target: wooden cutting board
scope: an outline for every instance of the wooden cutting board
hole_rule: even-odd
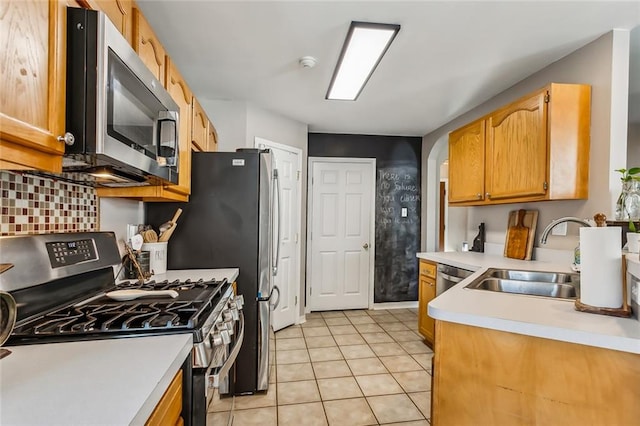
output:
[[[518,218],[519,210],[510,211],[507,227],[507,231],[505,243],[504,256],[524,260],[531,260],[537,225],[538,211],[536,210],[525,210],[524,216],[522,220],[522,225],[527,231],[527,236],[525,246],[524,258],[523,256],[521,247],[517,248],[511,246],[509,242],[510,240],[510,232],[511,228],[517,227],[519,223]],[[513,253],[515,249],[518,253]]]
[[[526,210],[522,209],[517,212],[517,220],[515,226],[509,226],[507,232],[507,240],[505,249],[506,251],[506,257],[524,260],[526,256],[527,246],[529,234],[529,228],[524,226],[524,217],[526,213]]]

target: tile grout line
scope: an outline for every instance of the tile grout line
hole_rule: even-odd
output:
[[[351,334],[359,336],[359,337],[373,354],[375,359],[382,364],[387,372],[403,392],[402,394],[406,396],[422,418],[430,424],[429,417],[428,419],[417,406],[409,394],[397,380],[397,379],[380,358],[382,357],[376,353],[371,346],[371,343],[366,340],[363,334],[368,334],[361,331],[356,327],[356,323],[352,322],[351,317],[344,314],[344,311],[341,311],[350,324],[356,332]],[[326,327],[329,332],[328,338],[330,337],[341,355],[343,360],[351,374],[351,376],[354,380],[373,415],[376,421],[380,422],[372,408],[357,379],[354,371],[340,346],[353,346],[351,345],[341,345],[336,341],[335,336],[331,331],[330,325],[325,322],[327,318],[321,316],[322,324],[317,327]],[[368,312],[364,311],[364,315],[352,316],[355,318],[365,316],[373,321],[373,323],[366,322],[360,324],[374,324],[383,330],[370,333],[383,333],[393,342],[380,342],[383,343],[393,343],[399,346],[404,352],[403,356],[408,356],[411,360],[419,365],[420,370],[409,370],[412,371],[423,371],[431,375],[425,367],[416,359],[414,355],[420,355],[420,353],[414,354],[409,353],[400,342],[391,336],[390,331],[385,329],[381,324],[375,320],[375,316],[371,316]],[[304,327],[300,326],[303,341],[309,360],[313,375],[325,416],[325,420],[328,422],[328,418],[324,402],[326,402],[321,395],[318,382],[319,379],[313,367],[313,362],[311,358],[310,349],[323,349],[329,347],[310,348],[307,342],[307,338],[320,337],[322,336],[307,336],[304,330],[306,328],[315,328],[313,327]],[[414,330],[405,323],[409,320],[399,318],[388,311],[384,315],[390,315],[397,321],[390,321],[389,323],[394,322],[398,322],[415,334]],[[276,354],[275,358],[276,372],[276,387],[279,382],[277,376],[278,366]],[[276,391],[276,411],[279,406],[277,403],[278,396]],[[339,398],[338,400],[353,399],[351,398]],[[406,315],[406,313],[399,313],[402,315]],[[339,317],[329,317],[332,318],[341,318]],[[277,351],[277,342],[275,345]],[[294,404],[285,404],[288,405],[296,405]],[[408,342],[414,340],[406,340]],[[417,321],[417,317],[414,319]],[[401,356],[396,354],[395,356]],[[429,352],[424,353],[428,354]]]

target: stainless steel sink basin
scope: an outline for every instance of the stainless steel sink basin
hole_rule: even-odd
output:
[[[464,288],[519,294],[534,296],[539,296],[556,298],[568,300],[575,300],[579,295],[579,274],[575,273],[564,273],[533,271],[514,270],[490,268],[484,273]]]
[[[572,280],[579,279],[579,274],[536,271],[509,270],[505,269],[493,269],[489,276],[494,278],[521,281],[551,283],[570,283]]]

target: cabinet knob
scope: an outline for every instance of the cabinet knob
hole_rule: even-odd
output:
[[[69,132],[67,132],[63,135],[65,136],[58,136],[57,139],[59,142],[63,142],[67,145],[70,146],[74,144],[75,140],[75,138],[73,134]]]
[[[480,199],[482,198],[482,194],[481,193],[477,193],[477,198]]]
[[[490,193],[488,191],[486,194],[485,192],[485,197],[488,199],[492,198],[491,197]]]

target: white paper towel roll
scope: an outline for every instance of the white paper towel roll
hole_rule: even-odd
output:
[[[581,259],[580,286],[580,299],[582,303],[595,307],[620,308],[622,303],[621,227],[581,227],[580,232],[580,255]]]

